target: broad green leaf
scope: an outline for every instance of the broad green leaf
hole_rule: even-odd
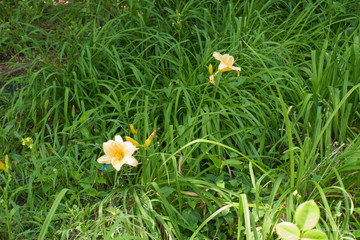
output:
[[[172,194],[176,189],[169,187],[165,186],[165,187],[160,188],[162,194],[164,198],[166,198]]]
[[[86,127],[82,127],[81,129],[80,127],[80,131],[85,138],[89,138],[90,137],[90,133],[88,129]]]
[[[295,221],[300,230],[307,230],[311,229],[315,227],[319,219],[320,215],[320,211],[318,207],[315,202],[312,200],[304,203],[299,206],[296,211],[295,216]]]
[[[283,222],[281,223],[276,225],[276,229],[277,233],[281,239],[286,240],[298,240],[300,237],[300,232],[296,225],[292,223],[287,222]]]
[[[182,125],[181,125],[177,127],[178,132],[180,136],[182,136],[186,129],[186,127]]]
[[[216,185],[222,188],[225,188],[225,183],[223,179],[219,179],[216,181]]]
[[[198,222],[201,222],[202,220],[201,216],[198,211],[194,210],[190,209],[192,208],[186,208],[182,213],[182,215],[187,222],[188,220],[189,225],[194,226],[198,226]]]
[[[328,238],[325,233],[319,230],[308,230],[310,231],[306,231],[303,235],[302,240],[328,240]]]
[[[78,121],[80,123],[82,123],[86,121],[90,116],[90,115],[96,111],[96,109],[90,109],[92,110],[88,110],[83,113]]]
[[[103,177],[97,177],[96,182],[97,183],[102,184],[106,184],[107,183],[105,178]]]
[[[105,211],[113,215],[120,215],[122,213],[120,209],[113,207],[109,207],[105,209]]]
[[[213,161],[214,165],[218,168],[220,168],[222,164],[222,162],[217,156],[210,154],[208,154],[208,157]]]

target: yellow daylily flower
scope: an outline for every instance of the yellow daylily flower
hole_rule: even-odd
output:
[[[98,162],[104,164],[112,164],[114,168],[118,171],[119,171],[122,166],[122,165],[127,164],[131,166],[136,166],[138,165],[138,161],[132,156],[135,151],[138,150],[132,143],[128,141],[124,142],[120,135],[116,135],[115,137],[115,141],[111,140],[107,141],[108,142],[103,143],[103,148],[105,153],[106,154],[97,159]]]
[[[5,167],[2,161],[0,161],[0,170],[5,170]]]
[[[233,66],[234,62],[234,57],[228,54],[221,55],[220,53],[216,52],[214,52],[213,55],[214,58],[220,61],[220,63],[218,69],[219,72],[234,71],[241,71],[241,69],[242,68]]]

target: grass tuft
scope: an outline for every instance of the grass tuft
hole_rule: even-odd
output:
[[[321,216],[317,226],[332,240],[360,238],[359,154],[360,78],[359,2],[354,0],[338,1],[211,1],[67,1],[22,1],[4,0],[0,4],[0,159],[4,170],[0,170],[0,239],[276,239],[275,225],[280,222],[293,222],[294,211],[303,202],[313,200],[320,206]],[[137,167],[124,165],[118,173],[111,165],[105,167],[96,161],[103,153],[102,144],[118,135],[131,137],[142,145],[156,129],[151,145],[139,149],[133,156],[140,162]],[[219,63],[212,55],[214,51],[234,56],[234,65],[242,68],[239,77],[234,71],[214,73],[215,84],[209,83],[209,63],[217,72]],[[137,131],[137,136],[130,128],[131,123]]]

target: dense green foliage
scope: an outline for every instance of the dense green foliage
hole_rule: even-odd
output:
[[[18,1],[2,0],[0,4],[0,54],[7,67],[0,76],[0,160],[4,163],[6,154],[9,158],[9,171],[0,171],[0,239],[254,239],[276,239],[275,225],[283,221],[292,222],[296,207],[308,200],[314,200],[320,208],[320,220],[316,227],[332,239],[355,239],[360,237],[360,173],[360,28],[360,2],[356,0],[220,1],[207,0],[171,1],[74,1],[67,5],[54,5],[49,1]],[[132,137],[142,143],[154,129],[158,130],[149,149],[141,149],[134,155],[140,163],[137,168],[125,165],[118,173],[111,165],[104,172],[96,159],[103,154],[102,143],[118,135]],[[235,72],[220,73],[215,77],[216,86],[209,83],[208,67],[210,63],[216,68],[219,62],[211,56],[214,51],[235,56],[235,65],[243,68],[238,78]],[[133,136],[129,127],[132,123],[140,134]]]

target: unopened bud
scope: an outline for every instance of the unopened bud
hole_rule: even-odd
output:
[[[126,141],[130,142],[135,146],[137,147],[141,145],[137,142],[137,141],[130,137],[127,136],[125,137]]]
[[[215,75],[212,75],[208,78],[210,79],[210,83],[211,83],[215,85],[214,76]]]
[[[154,130],[152,134],[148,137],[148,140],[147,138],[144,144],[144,147],[149,147],[153,139],[156,132],[156,130]]]
[[[211,63],[209,66],[209,72],[211,76],[213,73],[213,67]]]
[[[134,127],[133,124],[130,124],[130,128],[131,132],[135,135],[137,135],[137,128],[136,131]]]
[[[8,161],[8,155],[5,155],[5,166],[4,164],[1,160],[0,163],[0,170],[5,170],[3,171],[8,172],[9,168]]]

